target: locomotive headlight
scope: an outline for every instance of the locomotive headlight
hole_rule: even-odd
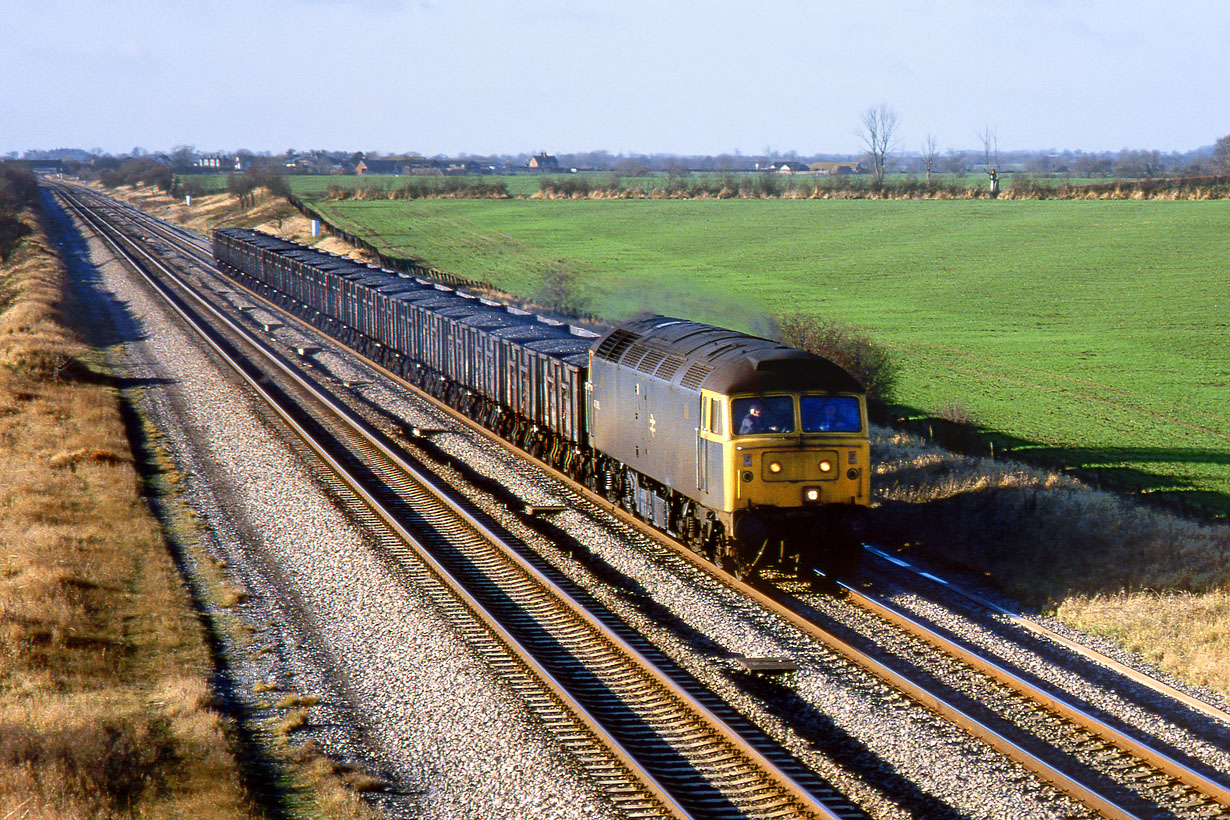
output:
[[[804,501],[812,503],[819,501],[820,497],[820,490],[817,488],[806,488],[804,491]]]
[[[770,472],[776,474],[782,472],[782,466],[780,462],[774,461],[769,464],[768,468]]]
[[[822,473],[828,473],[832,471],[833,467],[832,463],[828,459],[820,461],[819,468]]]

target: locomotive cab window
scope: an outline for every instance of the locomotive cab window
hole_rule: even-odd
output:
[[[720,436],[724,434],[725,427],[724,422],[723,409],[721,399],[714,397],[709,400],[707,430],[711,433]]]
[[[762,396],[736,399],[732,401],[733,432],[737,435],[754,435],[795,432],[794,398],[785,394],[784,396]]]
[[[803,432],[830,432],[855,433],[862,431],[862,421],[858,399],[850,396],[834,396],[818,395],[801,397],[800,404],[802,426]]]

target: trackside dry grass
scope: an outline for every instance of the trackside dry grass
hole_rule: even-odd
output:
[[[1107,492],[1093,490],[1068,477],[1010,462],[968,457],[930,446],[913,436],[881,431],[874,440],[877,541],[965,570],[978,567],[993,584],[1075,626],[1111,637],[1171,673],[1230,694],[1230,528],[1200,525],[1169,514],[1131,504]]]
[[[256,816],[246,803],[223,719],[212,707],[206,682],[213,670],[201,631],[156,523],[146,508],[114,393],[83,364],[90,354],[60,323],[63,266],[38,229],[0,272],[0,571],[0,818],[166,817],[227,818]]]

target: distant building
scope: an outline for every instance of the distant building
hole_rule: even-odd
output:
[[[851,161],[849,162],[820,162],[810,163],[807,167],[811,172],[823,175],[857,174],[865,172],[864,171],[861,161]]]
[[[433,168],[435,163],[422,157],[395,156],[378,159],[363,158],[355,166],[354,173],[359,175],[366,174],[374,174],[397,175],[414,173]]]
[[[794,161],[781,161],[770,166],[770,170],[780,173],[786,174],[805,173],[810,171],[809,166],[805,163]]]
[[[0,167],[39,174],[63,173],[62,159],[28,159],[0,158]]]
[[[356,175],[373,174],[399,174],[404,173],[405,163],[403,159],[388,158],[384,159],[362,159],[354,166]]]
[[[559,171],[559,164],[557,158],[542,152],[531,157],[527,165],[527,167],[533,170]]]
[[[239,171],[243,170],[238,156],[214,154],[201,156],[194,160],[193,167],[204,171]]]
[[[485,173],[490,173],[492,170],[491,166],[485,166],[480,162],[472,160],[456,160],[443,163],[441,170],[444,175],[475,175]]]

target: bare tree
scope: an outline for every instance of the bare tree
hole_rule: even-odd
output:
[[[192,170],[196,152],[194,147],[189,145],[177,145],[173,150],[169,157],[172,170],[176,173],[186,173]]]
[[[980,136],[984,151],[984,169],[990,180],[992,197],[998,196],[1000,176],[998,167],[999,163],[997,131],[987,125]]]
[[[1230,135],[1221,137],[1215,144],[1213,155],[1213,164],[1215,169],[1220,173],[1230,173]]]
[[[868,109],[860,117],[861,130],[859,134],[867,148],[872,161],[876,184],[882,185],[885,174],[892,164],[894,154],[899,147],[895,139],[896,132],[899,126],[899,116],[884,103]]]
[[[969,163],[969,159],[965,153],[951,150],[943,158],[942,166],[948,173],[964,177]]]
[[[924,143],[921,155],[922,162],[924,166],[928,185],[931,185],[933,173],[936,169],[939,159],[938,144],[934,135],[929,132]]]
[[[1152,178],[1160,174],[1163,166],[1160,153],[1156,150],[1148,151],[1133,151],[1123,150],[1112,168],[1112,172],[1117,176],[1130,178],[1135,177]]]
[[[238,199],[241,207],[251,207],[254,203],[254,193],[257,185],[252,176],[246,173],[242,175],[232,174],[227,175],[227,191]]]

